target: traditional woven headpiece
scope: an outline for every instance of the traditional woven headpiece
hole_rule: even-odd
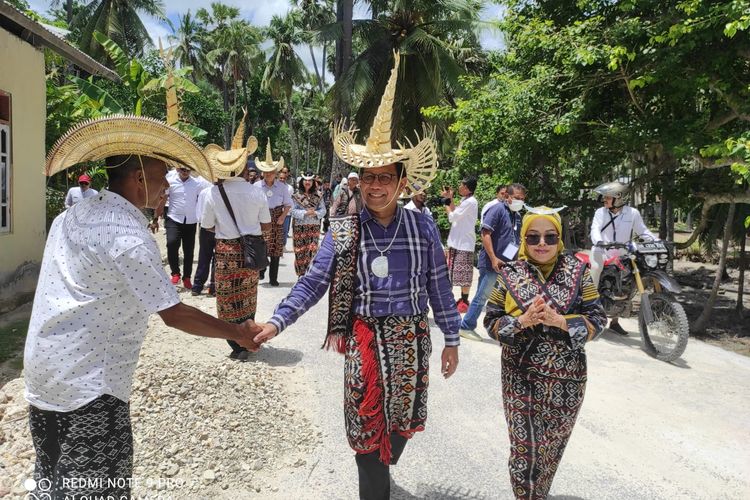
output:
[[[194,170],[202,176],[208,179],[212,178],[211,168],[199,145],[185,134],[161,121],[152,118],[130,115],[111,115],[100,118],[88,120],[72,128],[57,141],[48,154],[45,167],[45,175],[50,176],[74,165],[84,162],[101,160],[109,157],[121,155],[137,155],[159,159],[174,167],[184,166]]]
[[[255,162],[258,169],[264,172],[268,172],[277,171],[284,167],[284,160],[283,156],[279,157],[279,160],[275,162],[273,161],[270,141],[268,138],[267,143],[265,157],[265,162],[256,157]]]
[[[248,112],[245,110],[241,121],[236,132],[231,145],[231,149],[227,151],[221,146],[214,144],[209,144],[204,148],[204,152],[210,164],[214,174],[213,180],[230,178],[241,174],[246,167],[248,156],[257,151],[258,141],[253,135],[249,137],[244,147],[242,143],[244,135],[245,129],[244,123]]]
[[[404,163],[407,181],[404,196],[410,196],[427,188],[437,173],[438,164],[436,146],[433,131],[426,128],[422,131],[424,136],[420,141],[418,133],[416,146],[407,138],[408,147],[404,147],[401,143],[397,141],[397,148],[393,148],[391,143],[392,113],[396,90],[400,57],[399,52],[394,52],[395,62],[367,139],[365,145],[356,144],[356,133],[358,129],[353,127],[345,130],[342,122],[335,128],[333,142],[334,150],[341,160],[350,165],[360,168],[373,168],[400,162]]]

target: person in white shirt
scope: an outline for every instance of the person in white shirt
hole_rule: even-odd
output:
[[[496,198],[490,201],[484,205],[481,211],[480,218],[480,224],[483,224],[485,216],[489,209],[498,204],[506,200],[508,196],[507,194],[508,186],[504,185],[499,185],[496,189]]]
[[[208,181],[199,177],[191,176],[190,169],[181,166],[174,171],[170,171],[166,177],[169,184],[165,201],[169,201],[169,209],[165,212],[164,225],[166,230],[167,246],[167,254],[171,275],[171,282],[176,285],[181,279],[185,289],[192,290],[192,282],[191,282],[197,222],[196,213],[196,207],[198,196],[202,190],[211,185]],[[158,218],[162,215],[163,207],[157,207],[152,224],[158,224]],[[179,255],[180,247],[182,247],[183,257],[183,268],[181,274],[179,262]]]
[[[278,173],[279,181],[286,185],[290,198],[294,197],[294,187],[287,182],[289,170],[286,166]],[[282,230],[283,237],[283,241],[284,249],[286,249],[286,244],[288,239],[292,216],[291,215],[291,209],[290,212],[286,215]]]
[[[214,165],[214,174],[218,180],[216,185],[208,190],[200,223],[202,228],[214,231],[216,267],[215,271],[217,312],[219,318],[234,323],[238,323],[255,317],[259,276],[259,270],[245,267],[243,249],[240,243],[240,237],[246,235],[263,236],[263,231],[270,228],[272,220],[268,205],[267,197],[259,186],[247,182],[241,173],[245,168],[245,162],[238,163],[240,172],[235,172],[228,169],[223,171]],[[232,350],[228,357],[245,362],[250,356],[246,348],[233,341],[228,341]],[[223,189],[231,207],[231,214],[220,190]]]
[[[79,186],[77,187],[70,188],[66,195],[65,202],[65,207],[70,208],[76,203],[84,199],[98,195],[98,191],[90,187],[92,179],[88,175],[84,174],[78,177]]]
[[[284,240],[283,229],[286,218],[291,210],[293,203],[287,184],[283,183],[277,178],[277,173],[284,167],[284,159],[280,156],[278,161],[273,161],[270,140],[267,142],[265,162],[256,157],[255,162],[256,166],[263,174],[263,179],[254,184],[261,188],[263,193],[267,198],[271,221],[270,229],[264,231],[264,236],[267,242],[269,262],[269,285],[279,287],[278,276],[279,263],[284,251]],[[264,279],[266,271],[261,271],[259,278]]]
[[[191,296],[199,296],[202,292],[205,284],[208,280],[208,294],[215,297],[215,233],[201,226],[199,229],[199,245],[198,260],[197,264],[191,292]],[[204,210],[206,198],[210,189],[211,185],[207,184],[205,188],[200,192],[196,205],[196,217],[199,223]],[[247,181],[248,174],[242,175]]]
[[[476,249],[476,223],[478,219],[478,202],[473,195],[478,181],[473,177],[467,177],[461,183],[458,190],[461,200],[458,206],[454,205],[454,194],[452,189],[446,187],[442,194],[449,202],[446,209],[451,227],[447,241],[448,251],[448,262],[449,277],[452,285],[461,287],[461,296],[457,302],[457,307],[460,313],[466,313],[469,307],[468,297],[473,277],[473,260]]]
[[[250,348],[258,348],[251,340],[258,330],[253,321],[232,325],[182,303],[163,266],[159,250],[141,210],[158,206],[165,187],[166,157],[208,171],[208,165],[198,145],[186,136],[162,122],[139,117],[106,117],[82,124],[69,132],[53,147],[47,161],[47,175],[52,175],[78,163],[107,159],[109,188],[59,214],[50,228],[41,266],[24,353],[25,396],[30,405],[29,422],[36,455],[35,481],[44,485],[49,498],[130,498],[129,480],[133,472],[133,442],[128,405],[134,373],[150,315],[157,312],[167,325],[195,335],[233,340]],[[84,478],[91,481],[79,487],[69,479]]]
[[[432,218],[432,213],[429,207],[426,206],[426,194],[423,192],[416,194],[412,196],[410,201],[403,208],[419,212]]]
[[[622,250],[614,249],[607,250],[601,246],[610,243],[628,243],[636,236],[646,235],[654,240],[658,240],[657,236],[652,233],[645,224],[638,210],[625,204],[627,200],[628,186],[618,181],[601,184],[594,190],[601,198],[604,206],[598,209],[595,213],[590,234],[593,246],[591,252],[591,276],[594,283],[597,288],[604,265],[605,260],[609,257],[619,254]],[[609,329],[623,336],[629,334],[620,326],[617,318],[613,318],[610,323]]]

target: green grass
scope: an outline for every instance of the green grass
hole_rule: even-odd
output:
[[[0,363],[15,357],[22,351],[24,344],[29,324],[29,320],[20,320],[1,327],[0,328]]]

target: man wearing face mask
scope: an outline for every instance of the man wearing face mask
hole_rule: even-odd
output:
[[[491,207],[485,215],[482,221],[482,246],[478,258],[479,280],[476,293],[461,323],[459,332],[462,337],[472,340],[482,340],[475,330],[478,319],[485,306],[499,274],[501,267],[510,261],[515,260],[520,246],[520,237],[521,217],[519,212],[524,205],[524,201],[526,197],[526,189],[522,184],[514,183],[507,187],[507,199]]]

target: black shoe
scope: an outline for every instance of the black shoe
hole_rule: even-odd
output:
[[[191,292],[191,296],[199,296],[201,293],[201,291],[196,290],[192,290]]]
[[[239,361],[244,362],[248,361],[250,356],[250,352],[246,350],[244,350],[238,352],[235,359]]]
[[[232,351],[229,355],[229,359],[237,359],[238,354],[242,351]]]
[[[265,277],[265,270],[259,273],[259,280],[263,280]]]
[[[627,336],[629,333],[621,326],[620,326],[618,322],[612,322],[608,327],[609,330],[613,331],[613,332],[623,336]]]

